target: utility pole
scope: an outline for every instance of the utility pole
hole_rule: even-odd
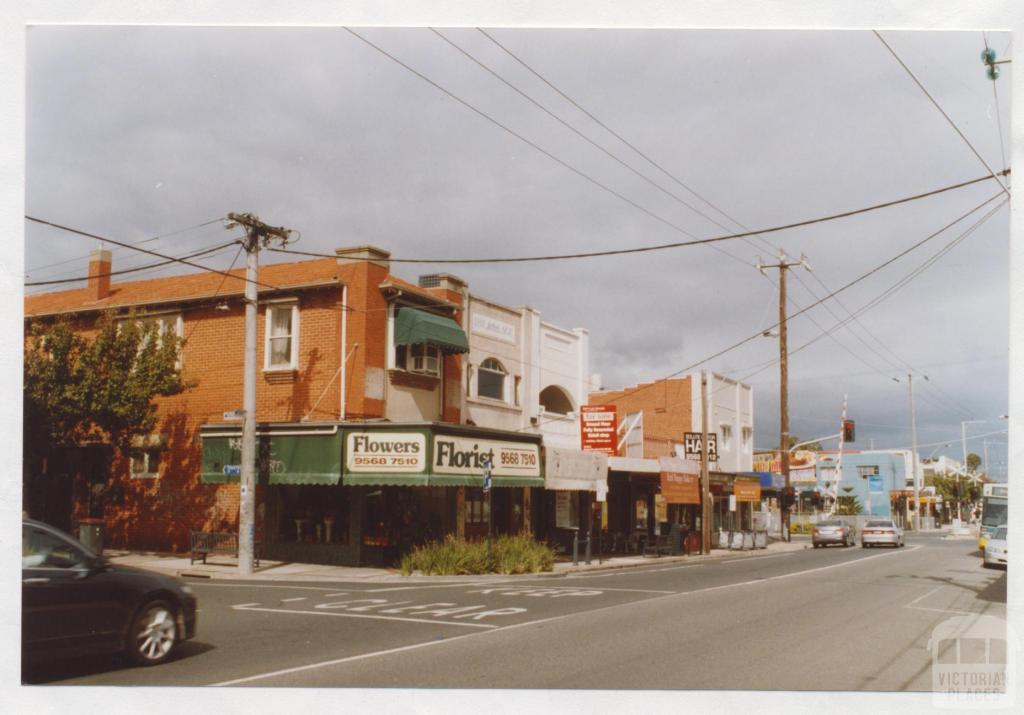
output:
[[[912,441],[912,457],[911,462],[913,485],[913,496],[915,508],[915,518],[913,524],[914,530],[920,530],[921,520],[921,507],[919,495],[919,487],[917,473],[917,461],[918,457],[917,452],[916,413],[914,402],[912,380],[912,374],[908,374],[908,380],[910,403],[911,419]]]
[[[786,306],[786,273],[789,268],[802,265],[805,269],[810,270],[805,257],[802,254],[799,262],[787,262],[785,253],[780,250],[779,263],[771,265],[762,265],[759,257],[757,267],[763,275],[766,269],[773,268],[779,269],[779,343],[780,365],[780,459],[785,491],[780,503],[781,536],[784,541],[791,541],[790,536],[787,500],[789,495],[790,485],[788,392],[788,360]]]
[[[240,576],[253,574],[255,538],[256,437],[256,361],[258,255],[261,242],[265,247],[273,238],[285,245],[291,232],[286,228],[269,226],[250,213],[228,213],[229,227],[241,226],[247,231],[243,246],[247,254],[246,284],[244,289],[245,317],[243,394],[243,420],[241,457],[238,567]]]
[[[711,546],[712,499],[710,489],[709,470],[707,400],[707,377],[706,370],[701,370],[701,431],[702,435],[700,476],[701,480],[702,504],[702,515],[701,526],[703,551],[705,555],[710,554]]]

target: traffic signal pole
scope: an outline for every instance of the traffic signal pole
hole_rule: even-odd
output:
[[[258,276],[258,255],[261,242],[266,246],[273,237],[286,244],[290,231],[284,228],[268,226],[252,214],[228,213],[229,227],[241,226],[247,231],[243,245],[247,254],[246,282],[244,290],[245,316],[243,395],[243,413],[239,510],[238,567],[239,575],[252,575],[254,568],[255,538],[256,437],[256,363],[257,347],[256,343],[258,300],[257,290]]]

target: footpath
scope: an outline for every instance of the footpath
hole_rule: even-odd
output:
[[[208,556],[206,565],[200,562],[190,564],[189,556],[148,552],[136,552],[107,549],[104,554],[112,564],[136,567],[185,578],[236,580],[302,582],[341,582],[362,581],[370,583],[404,583],[408,584],[489,580],[494,579],[551,577],[571,573],[622,569],[646,566],[698,563],[726,558],[755,558],[769,554],[792,552],[811,548],[810,537],[803,535],[792,535],[792,541],[769,540],[767,548],[752,550],[713,549],[709,555],[666,556],[617,555],[602,558],[600,563],[595,555],[589,565],[583,562],[557,561],[552,572],[519,575],[497,574],[453,576],[429,576],[418,574],[403,576],[398,569],[388,568],[353,567],[285,562],[262,559],[252,575],[245,576],[239,575],[237,559],[229,556]]]

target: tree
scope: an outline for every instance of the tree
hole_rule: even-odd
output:
[[[837,497],[836,502],[836,515],[856,515],[862,513],[862,507],[855,495],[851,494],[853,488],[848,486],[841,487],[846,495]]]
[[[981,464],[981,457],[975,453],[968,453],[966,460],[966,464],[968,471],[972,472],[976,472]]]
[[[95,337],[87,338],[78,333],[68,321],[63,319],[53,323],[35,322],[30,327],[24,350],[24,421],[26,456],[44,454],[54,447],[70,447],[90,439],[100,438],[123,452],[127,449],[133,436],[153,431],[157,415],[156,397],[178,394],[191,386],[181,379],[179,363],[183,340],[173,335],[160,335],[157,324],[136,320],[133,314],[119,320],[110,312],[99,318]]]

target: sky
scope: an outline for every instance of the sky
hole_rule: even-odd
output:
[[[1011,159],[1011,64],[993,84],[978,57],[988,42],[1002,60],[1013,49],[1010,32],[882,31],[894,54],[869,30],[502,29],[356,28],[39,26],[28,28],[26,48],[25,214],[122,241],[139,242],[150,250],[181,256],[226,242],[239,234],[212,220],[243,210],[302,235],[290,249],[331,254],[338,247],[372,244],[390,251],[395,259],[500,258],[615,250],[702,239],[816,219],[920,194],[1001,171]],[[704,367],[754,386],[756,447],[778,444],[778,339],[758,336],[778,321],[778,270],[757,271],[757,262],[807,259],[788,273],[790,315],[877,269],[823,304],[789,320],[790,432],[805,440],[837,433],[844,399],[857,428],[856,448],[910,448],[909,374],[913,377],[920,454],[961,456],[962,420],[971,452],[987,454],[994,477],[1005,475],[1007,455],[1009,282],[1009,209],[992,177],[971,186],[868,213],[742,239],[628,255],[505,264],[392,264],[392,272],[413,282],[421,273],[450,272],[468,281],[472,293],[509,305],[531,305],[554,324],[591,333],[591,370],[606,388],[618,388]],[[83,277],[93,240],[26,221],[23,280],[34,282]],[[115,247],[114,271],[148,264],[154,257]],[[233,264],[236,247],[197,260],[220,271]],[[964,141],[898,61],[905,63],[965,137]],[[174,266],[125,276],[124,280],[193,271]],[[883,268],[878,267],[960,218],[959,222]],[[886,292],[923,266],[925,270],[890,295]],[[263,263],[302,257],[263,253]],[[27,292],[81,286],[27,286]]]
[[[726,2],[405,2],[173,2],[25,0],[0,5],[0,218],[6,238],[0,260],[0,300],[17,307],[28,282],[83,276],[92,240],[26,222],[25,213],[129,243],[174,233],[142,245],[180,257],[235,237],[214,221],[230,211],[248,211],[302,233],[294,249],[331,253],[335,248],[371,242],[402,258],[514,257],[635,248],[775,227],[873,206],[985,176],[1004,167],[1022,138],[1011,132],[1011,106],[1021,102],[1010,64],[993,88],[979,60],[985,30],[1000,59],[1019,54],[1007,30],[1019,28],[1020,4],[1010,0],[862,0],[730,0]],[[754,385],[756,446],[775,446],[778,428],[778,341],[758,336],[778,319],[777,272],[762,277],[754,264],[777,262],[778,248],[811,266],[789,273],[790,314],[874,271],[826,303],[790,321],[790,431],[807,439],[836,432],[844,395],[857,426],[857,448],[910,446],[908,372],[914,375],[920,453],[959,455],[962,420],[973,452],[988,451],[994,477],[1006,468],[1006,424],[1013,426],[1011,457],[1020,460],[1020,382],[1007,357],[1021,346],[1024,255],[1005,206],[933,262],[929,260],[985,215],[984,208],[882,269],[885,263],[1000,193],[993,179],[937,196],[848,218],[701,247],[566,261],[488,265],[392,265],[401,278],[445,270],[468,280],[474,293],[510,305],[530,304],[556,325],[590,330],[592,370],[611,388],[705,367]],[[453,705],[440,693],[347,691],[345,696],[395,709],[395,703]],[[446,28],[441,34],[619,159],[606,156],[425,27]],[[17,471],[20,422],[14,409],[1,415],[0,452],[11,475]],[[20,390],[20,344],[0,344],[3,395]],[[967,138],[963,140],[869,28],[877,28]],[[19,480],[0,485],[0,510],[14,525]],[[692,692],[686,701],[716,707],[741,694]],[[646,693],[645,706],[678,709],[678,693]],[[565,703],[607,707],[607,692],[575,693]],[[114,269],[148,264],[151,259],[115,249]],[[792,693],[759,693],[759,704],[792,707]],[[0,319],[14,334],[22,329],[21,311],[9,308]],[[201,259],[215,269],[232,265],[233,251]],[[79,693],[47,691],[47,700],[78,704]],[[858,321],[800,349],[850,314]],[[141,691],[117,694],[122,702],[137,697],[153,710],[153,699]],[[646,159],[601,128],[580,107],[642,152]],[[482,27],[548,84],[474,28]],[[481,691],[479,703],[520,702]],[[829,693],[820,700],[833,710],[845,703]],[[888,291],[924,266],[925,270],[892,295]],[[380,50],[340,28],[348,25]],[[16,599],[12,581],[1,602]]]

